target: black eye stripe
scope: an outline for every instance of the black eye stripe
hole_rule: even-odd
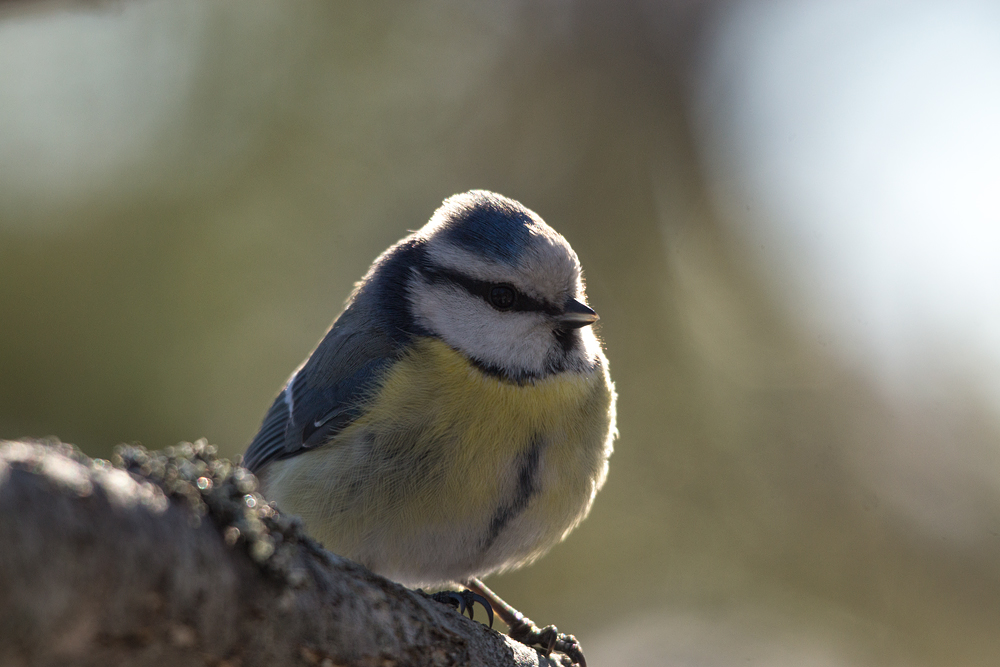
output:
[[[426,277],[434,283],[451,283],[459,286],[469,293],[482,299],[492,306],[491,294],[494,287],[509,287],[515,294],[512,306],[503,310],[509,311],[532,312],[542,312],[552,315],[558,315],[560,311],[553,307],[527,295],[508,283],[493,283],[472,278],[448,269],[423,267],[420,271]]]

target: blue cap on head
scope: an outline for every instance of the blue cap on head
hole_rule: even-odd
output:
[[[445,220],[439,230],[442,239],[498,262],[513,266],[517,265],[524,250],[528,247],[532,234],[532,228],[542,222],[532,212],[517,202],[492,192],[481,190],[474,190],[446,199],[435,216]]]

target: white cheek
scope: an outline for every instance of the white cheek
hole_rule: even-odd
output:
[[[582,345],[582,352],[581,357],[586,368],[591,368],[601,352],[601,345],[594,332],[592,327],[588,327],[581,328],[580,334]]]
[[[411,297],[414,308],[414,315],[419,324],[440,336],[445,342],[481,362],[513,372],[543,373],[552,339],[551,332],[542,315],[534,313],[504,312],[496,311],[482,300],[457,287],[423,283],[416,283],[411,286]]]

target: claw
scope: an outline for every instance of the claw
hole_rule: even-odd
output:
[[[550,625],[542,629],[538,636],[538,643],[543,646],[544,646],[547,653],[551,653],[555,646],[559,638],[559,634],[557,629],[554,625]]]
[[[466,601],[461,593],[454,591],[440,591],[431,596],[435,601],[448,605],[459,611],[459,613],[464,615],[466,608]]]
[[[494,620],[494,612],[487,598],[468,590],[461,591],[441,591],[433,594],[431,597],[438,602],[449,605],[464,615],[467,610],[470,619],[474,621],[474,604],[477,602],[483,606],[487,613],[489,621],[489,627],[492,628]]]
[[[471,591],[466,590],[465,593],[470,596],[469,602],[470,618],[473,618],[473,607],[475,602],[479,602],[485,609],[489,620],[489,627],[492,629],[494,621],[494,611],[488,599]]]

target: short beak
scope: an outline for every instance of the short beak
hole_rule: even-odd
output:
[[[558,316],[558,320],[562,328],[569,329],[575,329],[590,325],[600,318],[595,311],[580,301],[574,298],[570,298],[565,302],[563,313]]]

